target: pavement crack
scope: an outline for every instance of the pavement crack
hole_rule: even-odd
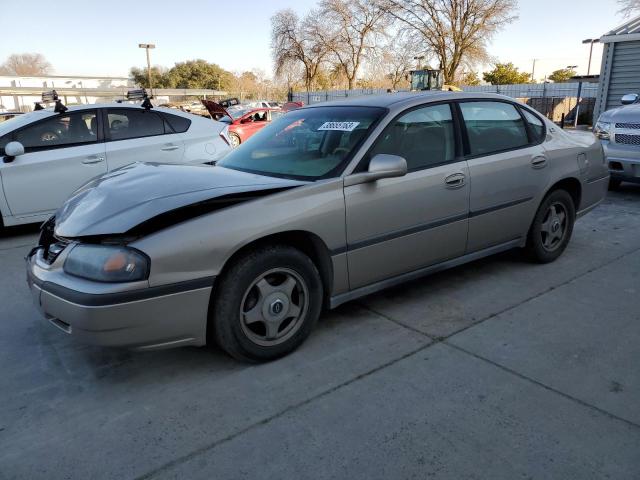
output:
[[[217,447],[261,426],[266,425],[275,420],[291,412],[301,408],[317,400],[327,396],[351,384],[370,376],[395,364],[429,347],[433,343],[427,343],[400,356],[374,368],[360,374],[331,388],[317,394],[305,400],[295,403],[272,415],[254,423],[223,438],[210,443],[166,463],[161,466],[135,478],[135,480],[147,480],[169,469],[186,462]]]
[[[401,327],[425,337],[435,342],[441,341],[444,338],[433,336],[420,330],[404,323],[389,316],[383,313],[377,311],[373,309],[367,305],[360,302],[356,302],[358,306],[377,316],[381,318],[397,325]]]
[[[606,267],[611,264],[627,256],[640,251],[639,247],[621,254],[611,259],[604,263],[599,264],[560,283],[549,287],[542,291],[528,297],[515,304],[481,318],[445,336],[433,336],[417,328],[411,326],[386,314],[380,312],[361,302],[357,302],[358,305],[370,312],[377,315],[386,320],[406,329],[424,336],[435,342],[442,342],[469,329],[479,325],[490,319],[494,318],[519,307],[527,303],[583,277],[593,272]]]
[[[619,255],[608,261],[590,268],[585,271],[570,278],[556,285],[553,285],[544,290],[525,299],[515,304],[493,313],[470,324],[444,337],[443,340],[448,339],[478,325],[490,319],[494,318],[519,307],[527,303],[545,295],[555,290],[571,283],[589,274],[606,267],[611,264],[627,256],[640,251],[640,247],[639,247]]]
[[[571,395],[556,389],[537,380],[496,362],[445,340],[442,342],[447,346],[481,361],[489,364],[528,382],[554,393],[588,408],[596,411],[608,417],[619,421],[636,428],[640,429],[640,424],[624,418],[610,412]]]

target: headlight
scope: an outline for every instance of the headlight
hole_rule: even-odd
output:
[[[594,133],[599,139],[608,140],[610,139],[610,133],[611,123],[607,122],[597,121],[594,129]]]
[[[150,265],[147,257],[139,251],[126,247],[84,244],[78,244],[72,248],[67,257],[63,267],[65,272],[72,275],[100,282],[130,282],[148,279]]]

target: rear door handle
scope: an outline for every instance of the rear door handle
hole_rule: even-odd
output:
[[[456,189],[464,186],[466,176],[462,173],[455,173],[447,176],[444,181],[447,188],[452,189]]]
[[[542,155],[537,155],[539,156],[534,156],[531,160],[531,164],[532,168],[536,168],[536,169],[545,167],[547,163],[547,159],[546,156]]]
[[[84,161],[83,159],[82,164],[88,165],[95,164],[102,162],[106,159],[105,158],[101,156],[89,156]]]
[[[171,151],[176,150],[180,147],[177,145],[171,144],[167,144],[160,150],[165,151]]]

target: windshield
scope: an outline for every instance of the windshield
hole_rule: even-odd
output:
[[[367,136],[372,127],[386,112],[384,108],[343,106],[345,107],[316,107],[289,112],[261,130],[236,149],[230,152],[218,165],[228,168],[271,176],[308,180],[330,178],[339,175],[355,150]]]

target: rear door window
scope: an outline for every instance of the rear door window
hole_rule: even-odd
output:
[[[192,120],[176,115],[169,114],[167,113],[163,113],[166,120],[169,124],[172,130],[176,133],[182,133],[186,132],[189,128]]]
[[[460,102],[460,107],[467,133],[471,155],[484,155],[526,146],[529,142],[524,122],[522,117],[514,105],[505,102],[489,101]]]
[[[107,128],[110,140],[121,140],[161,135],[165,134],[165,122],[160,115],[152,111],[143,110],[113,109],[107,110]],[[174,133],[170,131],[167,133]]]
[[[532,143],[539,143],[544,138],[545,132],[545,128],[543,123],[538,117],[527,110],[521,107],[521,111],[525,119],[529,126],[530,131],[532,136]]]

